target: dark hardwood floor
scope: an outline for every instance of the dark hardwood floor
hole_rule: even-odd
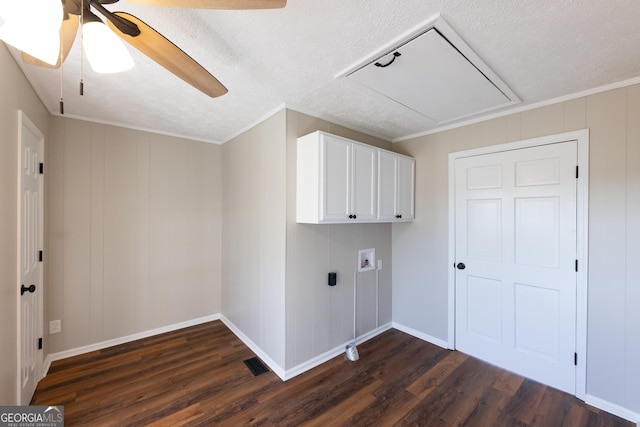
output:
[[[274,426],[548,426],[633,426],[631,423],[587,405],[574,397],[515,375],[458,352],[445,350],[396,330],[390,330],[358,346],[360,360],[352,363],[343,355],[286,382],[282,382],[272,371],[255,377],[242,361],[255,356],[221,321],[201,325],[54,362],[47,376],[38,385],[32,405],[65,405],[65,426],[238,426],[251,425]]]

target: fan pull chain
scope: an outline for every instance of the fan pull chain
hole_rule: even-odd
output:
[[[63,82],[64,66],[61,62],[60,71],[60,100],[59,104],[60,112],[61,115],[64,115],[64,109],[63,88]]]
[[[63,82],[64,64],[63,60],[64,32],[60,30],[60,50],[59,54],[60,68],[60,97],[59,106],[60,114],[64,116],[64,110],[63,87]]]
[[[81,0],[81,9],[80,36],[81,40],[80,49],[80,95],[83,96],[84,94],[83,67],[84,63],[84,41],[83,37],[84,11],[84,0]]]
[[[64,108],[63,89],[63,68],[61,65],[60,80],[60,99],[59,103],[60,113],[62,115],[64,115]]]

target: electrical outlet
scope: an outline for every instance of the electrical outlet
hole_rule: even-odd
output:
[[[377,261],[377,268],[378,270],[382,270],[382,261],[383,260],[379,259]]]
[[[49,322],[49,334],[52,334],[61,333],[61,320],[54,320]]]

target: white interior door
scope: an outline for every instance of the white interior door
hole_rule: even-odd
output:
[[[43,240],[43,209],[42,176],[40,172],[40,164],[43,160],[43,134],[21,113],[20,118],[19,183],[20,192],[18,237],[20,282],[18,292],[18,335],[19,343],[18,347],[19,399],[19,403],[23,405],[29,404],[42,373],[43,356],[39,346],[39,341],[42,336],[43,315],[42,310],[42,263],[39,256]]]
[[[577,212],[576,191],[577,141],[561,143],[455,159],[455,254],[457,267],[455,277],[455,344],[457,349],[527,377],[574,394],[576,390],[576,369],[574,359],[576,351],[576,218]]]

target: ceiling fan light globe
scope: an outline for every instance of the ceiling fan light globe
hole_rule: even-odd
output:
[[[116,73],[128,70],[134,66],[134,62],[130,54],[123,43],[102,21],[97,22],[86,22],[83,26],[83,43],[88,62],[95,73]]]
[[[58,60],[60,48],[60,35],[59,30],[55,30],[43,31],[43,29],[37,34],[29,30],[25,30],[23,26],[13,24],[12,22],[6,22],[0,29],[0,39],[19,50],[49,64],[54,65]]]
[[[0,1],[0,39],[14,47],[40,60],[53,65],[58,61],[60,49],[60,30],[63,19],[63,13],[62,2],[55,0],[36,0],[32,1]]]
[[[52,29],[54,28],[59,30],[62,23],[64,14],[62,2],[58,0],[42,0],[14,1],[4,0],[0,2],[0,24],[3,21],[30,26],[32,30],[37,31],[39,26],[43,26]]]

